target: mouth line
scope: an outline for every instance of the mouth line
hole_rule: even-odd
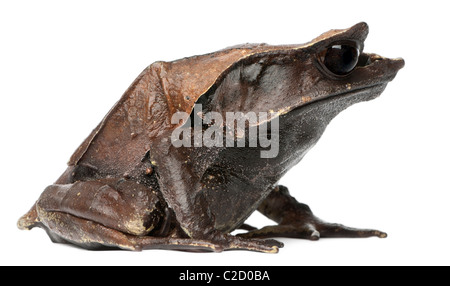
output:
[[[305,103],[305,102],[300,103],[300,104],[292,109],[292,111],[296,110],[315,104],[319,104],[323,102],[324,101],[329,101],[358,94],[362,92],[386,85],[386,83],[378,83],[371,85],[362,87],[355,89],[350,90],[342,93],[329,95],[325,97],[314,99],[310,101]]]
[[[376,87],[382,86],[386,84],[387,83],[377,83],[371,85],[358,88],[349,90],[349,91],[343,93],[331,95],[324,98],[318,100],[318,101],[338,97],[343,97],[349,95],[355,94],[356,93],[360,93],[361,91],[370,90]]]

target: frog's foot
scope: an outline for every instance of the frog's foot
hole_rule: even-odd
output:
[[[279,237],[302,238],[312,240],[318,240],[319,238],[334,237],[360,238],[365,237],[370,237],[374,236],[382,238],[388,237],[386,233],[377,230],[352,228],[339,224],[327,223],[316,218],[316,221],[305,223],[294,223],[286,225],[278,225],[268,226],[242,234],[238,234],[238,236],[246,238],[260,238]]]
[[[40,225],[40,223],[36,209],[36,204],[34,204],[32,208],[24,215],[18,220],[17,225],[19,229],[24,230],[31,230],[31,229]]]
[[[277,186],[265,200],[258,209],[261,212],[268,217],[279,223],[278,225],[270,226],[255,230],[251,230],[247,233],[239,234],[239,236],[247,238],[287,237],[302,238],[313,240],[317,240],[322,237],[344,237],[351,238],[374,237],[372,236],[383,238],[387,237],[386,233],[377,230],[369,229],[363,229],[351,228],[340,224],[328,223],[323,221],[315,216],[307,205],[298,202],[291,196],[286,188],[282,186]]]
[[[272,239],[251,239],[233,236],[231,235],[221,235],[220,238],[208,239],[177,238],[169,237],[162,238],[146,236],[148,237],[135,237],[131,240],[141,249],[159,249],[176,250],[193,251],[197,252],[202,251],[219,252],[231,250],[245,250],[268,253],[277,253],[279,248],[283,247],[282,243]]]
[[[270,239],[252,239],[233,236],[231,242],[225,250],[247,250],[259,252],[270,253],[278,253],[279,249],[283,247],[283,243],[276,240]]]

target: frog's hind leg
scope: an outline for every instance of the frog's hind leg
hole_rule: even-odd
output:
[[[115,247],[127,249],[137,249],[129,237],[146,235],[158,224],[161,218],[160,211],[161,206],[157,193],[151,189],[131,181],[120,179],[104,179],[92,181],[79,181],[72,184],[57,184],[47,187],[31,210],[19,220],[18,225],[20,229],[30,229],[36,226],[45,229],[53,242],[72,243],[90,249]]]
[[[87,249],[124,249],[128,250],[159,249],[196,251],[220,251],[228,249],[244,249],[268,252],[275,252],[281,245],[275,242],[234,238],[221,244],[210,240],[189,238],[183,231],[178,229],[176,222],[172,225],[172,221],[160,196],[151,189],[131,181],[112,179],[104,179],[84,182],[80,181],[73,184],[53,185],[47,187],[33,208],[18,221],[19,228],[28,229],[35,227],[40,227],[46,230],[53,242],[74,244]]]
[[[369,229],[359,229],[347,227],[343,225],[325,222],[315,216],[307,205],[297,202],[289,193],[287,188],[283,186],[277,186],[262,203],[257,209],[262,213],[279,224],[277,225],[264,227],[261,229],[251,230],[247,233],[239,234],[239,236],[250,238],[285,237],[302,238],[313,240],[317,240],[322,237],[346,237],[350,238],[369,237],[375,236],[382,238],[388,237],[386,233],[377,230]]]
[[[40,218],[43,222],[42,226],[46,230],[53,242],[74,244],[83,248],[92,250],[119,249],[137,251],[155,249],[176,250],[196,252],[217,252],[225,250],[222,246],[207,240],[196,239],[180,237],[168,237],[140,236],[128,234],[105,226],[96,222],[83,219],[66,213],[56,212],[50,212],[39,210]],[[262,240],[258,248],[255,247],[254,242],[250,241],[248,243],[244,243],[235,246],[231,245],[228,249],[243,249],[268,252],[276,252],[277,248],[264,247],[264,243]],[[283,246],[278,243],[277,247]]]
[[[67,213],[47,211],[40,209],[39,214],[42,221],[42,228],[44,228],[53,242],[58,243],[66,243],[76,245],[86,249],[95,250],[119,248],[129,250],[139,250],[129,238],[126,234],[98,223],[80,218]]]
[[[93,250],[122,249],[126,250],[139,251],[146,249],[164,249],[202,251],[214,251],[214,245],[208,243],[203,241],[194,241],[190,239],[161,237],[141,236],[132,235],[110,228],[98,223],[80,218],[66,213],[56,212],[50,212],[39,210],[41,218],[44,222],[44,227],[49,235],[53,242],[62,243],[68,243],[76,245],[86,249]]]

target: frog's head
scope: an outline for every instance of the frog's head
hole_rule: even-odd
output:
[[[364,41],[368,34],[368,24],[360,23],[348,29],[328,31],[307,44],[279,46],[259,45],[253,45],[254,52],[239,59],[220,75],[209,89],[198,101],[206,105],[208,110],[224,113],[232,111],[251,112],[268,112],[274,116],[283,115],[290,111],[317,101],[329,98],[351,94],[358,95],[358,100],[352,103],[373,99],[378,96],[404,65],[403,59],[388,59],[375,54],[363,53]],[[249,48],[249,44],[230,49]]]
[[[228,132],[233,129],[235,117],[229,122],[228,113],[245,115],[250,114],[256,115],[265,114],[252,121],[248,120],[248,126],[259,126],[276,118],[290,118],[282,122],[284,129],[294,130],[296,134],[307,134],[311,140],[297,138],[297,142],[302,141],[302,146],[311,146],[320,136],[331,119],[344,109],[355,103],[372,99],[380,95],[386,86],[404,65],[403,59],[388,59],[375,54],[363,53],[364,41],[369,33],[367,23],[359,23],[348,29],[328,31],[307,44],[274,46],[263,44],[249,44],[231,47],[211,54],[187,58],[167,64],[162,69],[165,77],[181,79],[183,83],[171,86],[169,80],[165,86],[173,111],[182,111],[185,115],[183,120],[174,119],[174,126],[190,126],[186,119],[190,116],[195,119],[197,114],[219,114],[220,128],[226,123]],[[303,121],[302,126],[289,124],[299,120]],[[202,109],[197,109],[195,104],[201,104]],[[217,124],[217,120],[207,122]]]

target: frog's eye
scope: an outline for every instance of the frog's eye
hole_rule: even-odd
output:
[[[360,53],[356,43],[346,43],[344,44],[333,44],[319,53],[319,59],[323,66],[330,72],[335,75],[342,76],[349,74],[353,70],[357,64]]]

